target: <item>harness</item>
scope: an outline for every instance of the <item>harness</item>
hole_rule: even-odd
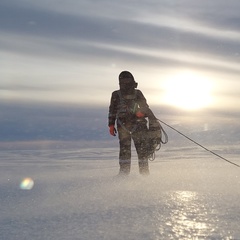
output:
[[[130,118],[131,117],[135,117],[134,116],[139,108],[137,101],[137,92],[138,91],[134,90],[134,94],[130,95],[126,95],[124,98],[120,90],[117,91],[120,101],[120,102],[118,106],[118,110],[116,116],[117,122],[123,129],[131,134],[137,129],[137,124],[133,124],[135,125],[130,129],[129,130],[121,120],[121,118],[126,118],[128,114]],[[128,103],[130,102],[130,104]],[[129,99],[129,102],[128,101]]]

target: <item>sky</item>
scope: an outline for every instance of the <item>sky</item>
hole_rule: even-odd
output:
[[[240,68],[240,43],[239,18],[240,2],[236,0],[205,0],[201,1],[183,0],[141,0],[137,1],[87,0],[44,0],[40,1],[24,0],[0,0],[0,74],[1,142],[15,141],[52,140],[100,139],[107,139],[107,113],[111,92],[118,88],[118,75],[123,69],[131,72],[155,113],[169,123],[180,127],[187,123],[198,126],[198,131],[205,131],[213,130],[218,133],[222,131],[222,126],[226,127],[227,138],[236,140],[239,132],[240,84],[239,78]]]

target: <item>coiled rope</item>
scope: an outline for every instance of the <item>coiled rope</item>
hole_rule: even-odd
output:
[[[237,164],[227,159],[212,151],[200,144],[184,134],[179,131],[173,127],[159,119],[157,120],[159,121],[165,125],[178,133],[189,140],[195,144],[199,146],[205,150],[216,156],[225,161],[236,166],[236,167],[240,167],[240,165]]]
[[[160,123],[160,141],[157,141],[155,138],[154,143],[154,151],[149,154],[148,160],[150,161],[154,161],[155,159],[155,151],[159,151],[162,145],[162,144],[166,144],[168,141],[168,136],[167,134],[161,125]],[[160,121],[159,119],[156,120]]]

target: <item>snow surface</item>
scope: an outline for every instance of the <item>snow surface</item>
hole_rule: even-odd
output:
[[[150,162],[150,176],[141,176],[138,171],[136,156],[133,157],[131,175],[125,178],[118,177],[118,148],[86,148],[78,150],[74,149],[27,150],[6,150],[0,152],[0,240],[66,240],[89,239],[93,240],[108,239],[114,240],[133,239],[143,240],[150,239],[240,239],[240,210],[239,206],[240,188],[240,169],[198,148],[175,148],[166,150],[162,149],[157,154],[157,158],[154,162]],[[232,148],[227,147],[227,158],[240,164],[238,147]],[[32,190],[24,190],[19,187],[21,182],[24,178],[30,178],[35,182]],[[218,153],[224,154],[219,147]]]

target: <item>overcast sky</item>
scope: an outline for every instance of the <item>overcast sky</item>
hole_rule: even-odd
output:
[[[173,97],[177,89],[181,96],[193,92],[186,101],[190,102],[197,93],[194,86],[202,92],[203,108],[213,112],[223,113],[225,117],[237,119],[239,115],[240,83],[239,79],[240,71],[240,15],[240,1],[236,0],[195,0],[124,0],[120,1],[112,0],[43,0],[39,1],[27,0],[0,0],[0,98],[2,111],[6,111],[8,104],[28,103],[45,104],[59,103],[64,104],[74,104],[79,107],[85,105],[107,108],[112,91],[118,88],[118,75],[123,70],[131,71],[151,106],[162,107],[179,107]],[[2,117],[0,121],[7,124],[8,120]],[[185,82],[188,77],[193,83],[193,87],[189,82]],[[178,86],[180,81],[185,87]]]

